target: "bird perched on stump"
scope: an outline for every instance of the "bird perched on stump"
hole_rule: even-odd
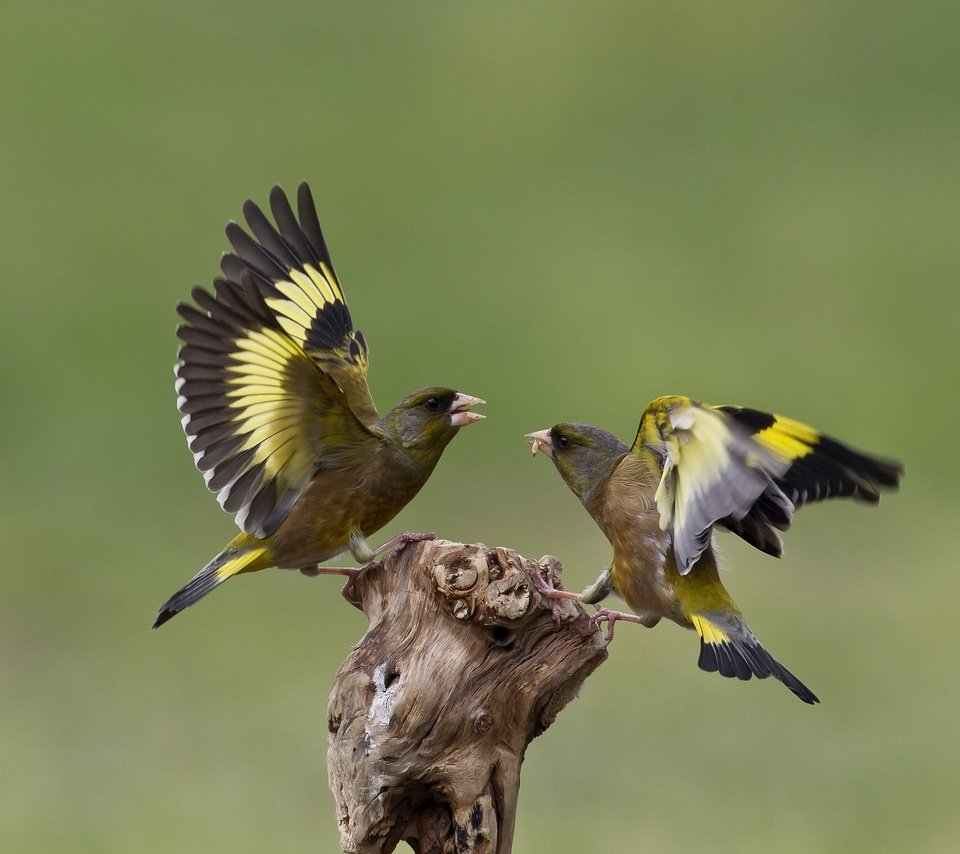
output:
[[[597,618],[608,621],[608,639],[618,618],[652,627],[665,617],[700,636],[700,669],[742,679],[775,677],[807,704],[819,699],[760,645],[720,580],[713,538],[714,528],[728,529],[768,555],[782,556],[780,532],[789,529],[795,510],[804,504],[836,497],[849,497],[877,504],[881,488],[897,488],[903,470],[901,464],[864,455],[798,421],[738,406],[709,406],[679,395],[658,398],[646,406],[632,447],[597,426],[565,423],[528,435],[534,455],[539,451],[550,457],[563,478],[614,547],[611,565],[581,595],[555,590],[543,581],[545,595],[597,603],[613,592],[626,601],[635,615],[599,609]]]
[[[233,221],[225,229],[234,251],[221,258],[222,278],[215,279],[212,293],[196,287],[191,294],[198,307],[180,303],[177,310],[185,322],[176,332],[182,341],[176,383],[183,427],[198,468],[224,510],[234,515],[242,532],[161,607],[155,629],[235,574],[275,567],[299,569],[307,574],[352,571],[316,566],[347,549],[363,564],[404,535],[374,551],[366,539],[390,522],[423,486],[458,429],[484,417],[469,408],[485,401],[445,387],[428,387],[407,395],[381,419],[367,386],[368,346],[361,331],[355,330],[321,230],[309,186],[299,185],[297,218],[279,186],[269,196],[275,227],[251,200],[243,208],[252,237]]]

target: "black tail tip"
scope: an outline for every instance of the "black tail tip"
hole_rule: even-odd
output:
[[[812,691],[787,669],[767,654],[772,664],[771,672],[773,676],[779,680],[796,696],[805,703],[812,705],[819,704],[820,700]]]
[[[749,645],[726,642],[722,643],[708,643],[701,638],[701,649],[698,664],[701,669],[707,672],[719,672],[722,676],[746,681],[755,675],[759,680],[772,676],[783,683],[792,693],[805,703],[812,705],[820,703],[819,698],[795,676],[778,662],[761,646],[755,642]]]
[[[804,702],[811,705],[819,704],[820,700],[811,690],[801,683],[797,682],[797,687],[788,684],[787,687],[800,699]]]
[[[161,610],[153,624],[152,629],[157,629],[176,615],[180,611],[176,610],[170,610],[166,608]]]

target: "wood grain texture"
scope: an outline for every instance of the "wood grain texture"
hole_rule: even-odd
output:
[[[339,669],[328,705],[328,778],[335,802],[343,851],[353,854],[391,853],[402,840],[419,854],[510,854],[522,763],[529,741],[544,732],[606,655],[604,639],[577,601],[558,601],[556,623],[551,606],[534,590],[530,572],[549,572],[559,581],[560,563],[549,556],[533,562],[508,549],[435,540],[412,544],[363,570],[353,583],[352,600],[369,617],[370,628]]]

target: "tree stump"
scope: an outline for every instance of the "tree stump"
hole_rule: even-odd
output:
[[[328,778],[335,802],[343,851],[352,854],[391,852],[404,840],[418,854],[510,854],[522,763],[528,743],[547,728],[606,655],[604,638],[577,601],[548,602],[534,589],[530,573],[550,572],[557,581],[562,567],[553,556],[531,561],[507,549],[434,540],[414,543],[365,568],[354,580],[350,597],[371,621],[368,632],[339,668],[328,705]]]

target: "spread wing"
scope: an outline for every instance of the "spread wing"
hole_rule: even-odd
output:
[[[721,406],[716,409],[730,418],[756,441],[790,463],[783,475],[774,479],[774,487],[788,497],[794,508],[826,499],[847,497],[873,504],[879,503],[881,489],[898,487],[904,469],[900,463],[867,455],[855,450],[809,426],[785,417],[737,406]],[[726,527],[759,549],[778,557],[782,554],[782,544],[776,530],[787,531],[792,520],[791,514],[781,514],[765,492],[741,519],[732,518],[721,520]]]
[[[190,448],[208,486],[243,531],[262,538],[273,534],[319,468],[336,468],[362,458],[377,441],[376,414],[366,386],[366,346],[359,332],[354,331],[304,184],[300,196],[301,229],[279,189],[271,197],[279,232],[248,202],[247,218],[259,244],[233,225],[227,229],[238,255],[226,255],[222,264],[228,278],[215,280],[213,294],[196,287],[191,293],[198,307],[182,303],[177,310],[186,322],[176,331],[182,342],[177,369],[178,406]]]
[[[247,276],[252,279],[283,331],[309,355],[323,372],[332,377],[344,393],[350,407],[362,424],[375,431],[379,417],[367,384],[368,348],[362,332],[355,330],[325,242],[308,185],[303,182],[298,189],[298,222],[282,189],[275,185],[270,194],[270,204],[276,228],[256,204],[249,200],[242,207],[253,238],[234,222],[227,224],[226,233],[235,252],[223,255],[220,266],[228,280],[241,284]]]
[[[632,452],[651,451],[660,459],[662,474],[655,498],[660,515],[660,527],[671,533],[677,566],[681,574],[686,574],[709,544],[714,523],[727,518],[742,519],[760,498],[767,495],[779,513],[789,518],[793,511],[791,502],[776,485],[775,479],[785,473],[790,465],[757,441],[725,413],[683,397],[674,396],[655,399],[645,408]]]
[[[678,569],[685,574],[708,545],[714,524],[721,524],[767,554],[782,555],[782,544],[778,532],[789,529],[795,509],[803,504],[832,497],[852,497],[876,504],[881,487],[897,487],[903,468],[898,464],[864,455],[804,424],[788,418],[734,406],[711,407],[682,397],[664,397],[650,403],[644,413],[633,448],[653,451],[661,461],[662,475],[656,498],[662,528],[672,533]]]

